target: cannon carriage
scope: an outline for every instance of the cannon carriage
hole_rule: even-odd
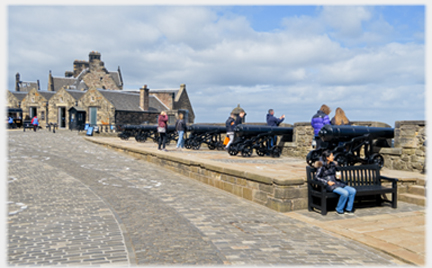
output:
[[[319,132],[319,136],[322,141],[321,148],[316,149],[309,152],[306,158],[306,162],[313,167],[315,162],[321,160],[322,151],[329,150],[334,154],[334,160],[338,162],[340,166],[352,166],[359,163],[363,165],[368,164],[375,164],[380,167],[384,167],[384,159],[382,155],[376,152],[376,147],[390,147],[391,140],[394,136],[394,128],[359,126],[341,125],[343,126],[325,125]]]
[[[124,140],[128,140],[130,137],[134,137],[138,134],[140,125],[123,125],[125,126],[120,126],[120,128],[121,132],[117,135],[120,139]]]
[[[136,142],[144,142],[150,139],[157,143],[161,137],[157,131],[157,125],[128,125],[123,127],[123,131],[117,136],[124,140],[128,140],[131,137],[135,137]],[[171,140],[178,141],[178,135],[176,130],[174,126],[168,126],[166,131],[167,135],[167,144],[169,144]]]
[[[190,133],[188,137],[185,140],[185,148],[188,149],[199,150],[202,144],[203,143],[207,144],[209,149],[212,150],[216,149],[219,150],[223,150],[224,148],[222,139],[220,134],[226,133],[226,126],[206,125],[192,125],[187,127],[187,129]]]
[[[281,148],[277,144],[277,137],[275,140],[275,136],[285,135],[292,136],[293,132],[293,127],[272,127],[268,126],[252,125],[242,124],[235,127],[235,138],[233,142],[229,145],[228,153],[233,156],[237,155],[240,152],[243,157],[250,157],[255,149],[257,155],[261,156],[270,155],[273,157],[279,157],[281,153]],[[272,139],[274,142],[273,146],[271,146]]]

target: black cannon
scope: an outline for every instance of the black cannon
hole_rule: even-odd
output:
[[[119,137],[123,140],[127,140],[131,137],[135,137],[138,133],[140,129],[141,126],[139,125],[123,125],[125,126],[121,126],[120,129],[122,132],[118,134],[118,138]]]
[[[329,150],[333,153],[335,161],[339,163],[340,166],[354,165],[358,163],[363,164],[376,164],[380,167],[384,167],[384,159],[381,154],[375,152],[374,147],[391,147],[391,140],[394,136],[394,128],[379,127],[357,126],[341,125],[343,126],[325,125],[319,132],[319,136],[323,142],[322,141],[321,148],[309,152],[306,158],[307,163],[312,167],[316,161],[321,160],[321,155],[324,150]]]
[[[242,124],[235,127],[235,136],[234,140],[230,145],[228,151],[229,155],[236,156],[240,151],[243,157],[250,157],[255,149],[256,153],[260,156],[270,155],[274,157],[279,157],[281,153],[281,149],[277,145],[277,138],[274,136],[288,136],[292,138],[293,131],[293,127],[275,127],[256,125],[252,125]],[[273,145],[271,144],[273,140]]]
[[[157,129],[157,125],[140,125],[135,136],[135,140],[138,142],[144,142],[149,138],[153,140],[153,141],[157,141],[158,136]]]
[[[190,149],[199,150],[202,143],[207,144],[209,149],[212,150],[216,149],[220,150],[224,150],[223,142],[221,139],[221,134],[226,133],[226,126],[206,125],[190,125],[187,129],[190,133],[187,139],[185,139],[185,148]]]
[[[117,136],[124,140],[128,140],[131,137],[135,137],[136,142],[145,142],[148,138],[153,140],[154,142],[158,142],[160,138],[159,134],[157,131],[157,125],[127,125],[122,127],[123,131]],[[166,131],[167,135],[167,144],[169,144],[171,140],[177,141],[178,135],[176,131],[174,126],[168,126]]]

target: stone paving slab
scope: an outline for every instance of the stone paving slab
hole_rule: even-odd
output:
[[[88,188],[79,181],[64,173],[40,161],[31,155],[15,155],[8,164],[8,265],[15,265],[56,265],[79,265],[110,264],[127,265],[129,261],[122,233],[116,220],[111,210],[107,208],[103,201]]]
[[[356,210],[355,215],[338,215],[335,213],[330,213],[325,216],[318,213],[311,212],[304,210],[293,212],[285,213],[287,216],[324,229],[343,236],[360,242],[377,249],[390,254],[395,257],[413,264],[424,266],[426,263],[426,213],[424,207],[402,202],[399,202],[397,210],[390,207],[371,207]]]
[[[404,265],[395,257],[317,226],[277,212],[141,160],[88,142],[74,132],[60,131],[55,133],[41,132],[9,132],[8,139],[9,200],[16,203],[11,210],[22,209],[18,214],[8,216],[8,253],[21,254],[19,258],[8,255],[8,265],[19,265],[34,264],[39,261],[38,265],[68,264],[75,261],[82,265],[104,265],[103,261],[132,265],[156,264],[161,265],[183,264],[216,265],[226,264],[241,265]],[[51,255],[40,261],[40,252],[36,252],[38,242]],[[101,245],[111,246],[110,250],[100,251]],[[29,219],[40,218],[41,222]],[[32,183],[27,186],[21,182]],[[89,229],[98,231],[93,234]]]

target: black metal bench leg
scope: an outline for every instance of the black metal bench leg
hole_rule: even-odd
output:
[[[397,208],[397,192],[393,192],[395,193],[392,193],[392,208]]]
[[[321,213],[322,215],[326,215],[327,213],[327,201],[325,197],[323,196],[321,199]]]

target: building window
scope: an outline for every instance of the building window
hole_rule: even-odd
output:
[[[60,97],[60,102],[63,102],[64,101],[63,97]]]
[[[45,120],[45,112],[43,111],[41,111],[41,120]]]
[[[95,100],[94,96],[91,96],[91,102],[94,102]]]
[[[32,102],[35,102],[35,98],[33,96],[31,99]]]

